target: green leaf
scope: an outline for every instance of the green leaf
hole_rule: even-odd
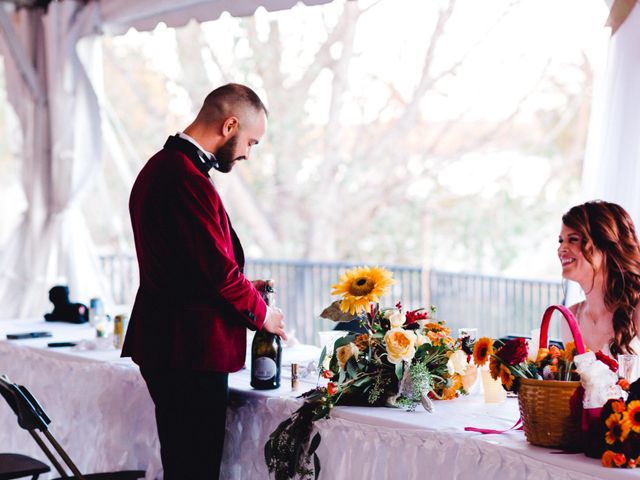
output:
[[[315,480],[317,480],[318,479],[321,468],[319,458],[315,453],[313,454],[314,460],[314,476]]]
[[[352,357],[347,361],[346,368],[347,372],[350,377],[352,378],[356,378],[357,374],[357,363],[353,357]]]
[[[396,377],[400,380],[402,379],[404,371],[404,362],[401,362],[395,365],[395,369]]]
[[[372,377],[362,377],[354,382],[353,385],[355,387],[360,387],[367,384],[367,383],[371,383],[373,381]]]
[[[339,376],[338,380],[338,384],[343,384],[346,378],[346,372],[343,370],[341,370]]]
[[[357,335],[358,334],[348,334],[343,337],[338,338],[335,342],[334,345],[334,352],[340,347],[348,344],[354,341]]]
[[[326,346],[323,348],[319,358],[318,365],[318,369],[319,371],[323,364],[323,362],[326,356],[327,350]]]
[[[321,441],[321,437],[319,432],[315,434],[310,443],[308,454],[310,455],[314,453],[318,447]]]

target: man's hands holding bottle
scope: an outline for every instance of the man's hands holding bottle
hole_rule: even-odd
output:
[[[281,338],[286,341],[287,340],[287,336],[284,330],[284,315],[281,310],[275,307],[275,305],[269,305],[269,301],[267,299],[267,312],[263,329],[270,333],[278,335]],[[273,292],[273,280],[253,280],[252,283],[255,288],[264,295],[268,291]]]
[[[287,340],[287,336],[284,330],[284,315],[280,309],[275,307],[269,307],[268,305],[266,317],[263,328],[264,329],[269,332],[277,335],[286,341]]]

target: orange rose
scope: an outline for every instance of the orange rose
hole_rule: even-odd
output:
[[[613,461],[616,466],[619,467],[623,466],[626,462],[626,458],[624,454],[620,453],[618,453],[613,456]]]
[[[602,465],[609,468],[612,467],[613,463],[613,456],[615,456],[615,452],[614,452],[610,450],[606,450],[603,454],[601,458]]]
[[[612,410],[616,413],[624,413],[626,409],[626,406],[623,400],[616,400],[611,403]]]

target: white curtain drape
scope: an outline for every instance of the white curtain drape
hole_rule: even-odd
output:
[[[640,96],[637,92],[640,87],[640,7],[636,4],[627,18],[611,38],[605,71],[594,95],[583,177],[583,192],[586,199],[601,199],[618,203],[624,207],[632,216],[637,227],[640,225]]]
[[[87,227],[79,207],[79,199],[91,187],[92,179],[99,170],[101,158],[101,139],[98,102],[88,75],[78,55],[77,44],[79,39],[95,31],[98,18],[97,4],[68,1],[51,3],[47,11],[22,9],[11,14],[11,22],[23,56],[29,60],[37,77],[37,91],[32,89],[16,63],[16,51],[9,51],[7,38],[2,44],[6,64],[8,97],[18,116],[23,130],[22,181],[28,204],[27,210],[0,259],[0,318],[17,318],[39,316],[52,309],[47,297],[48,288],[58,283],[69,284],[72,300],[87,302],[90,297],[106,295]],[[91,37],[82,41],[90,44]]]

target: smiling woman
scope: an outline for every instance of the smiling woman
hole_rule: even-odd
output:
[[[585,300],[569,308],[576,317],[582,331],[587,347],[594,351],[607,350],[612,354],[631,353],[640,354],[640,340],[637,335],[640,329],[640,310],[638,306],[640,299],[640,246],[633,223],[628,213],[619,205],[603,201],[593,201],[571,208],[562,218],[562,224],[559,240],[558,254],[562,267],[563,278],[579,283],[585,295]],[[563,337],[568,338],[568,332],[564,332]]]

